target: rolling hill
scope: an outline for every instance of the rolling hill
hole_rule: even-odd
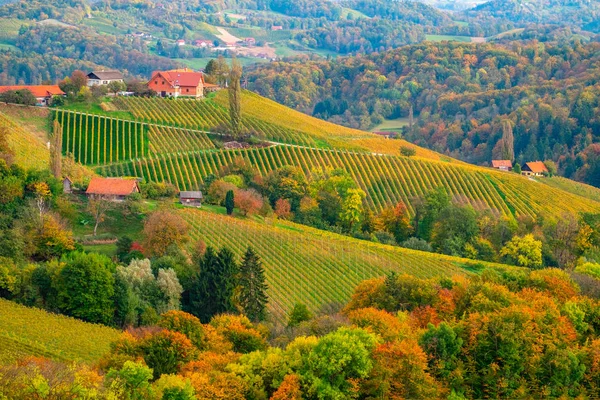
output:
[[[402,199],[412,212],[415,199],[439,187],[445,187],[457,202],[471,205],[479,211],[489,210],[496,215],[529,216],[535,219],[540,213],[558,218],[565,212],[600,212],[600,202],[573,190],[567,191],[514,174],[468,165],[428,150],[417,150],[415,157],[398,156],[399,150],[406,142],[381,138],[373,134],[342,127],[310,117],[253,94],[244,94],[244,126],[258,137],[268,141],[268,147],[226,150],[221,148],[221,138],[209,131],[227,124],[226,93],[221,91],[215,99],[202,101],[126,98],[120,99],[116,104],[123,110],[131,112],[137,121],[129,121],[98,115],[59,110],[55,115],[63,125],[65,153],[73,154],[75,159],[94,167],[98,173],[109,176],[138,176],[150,181],[173,183],[184,191],[198,189],[207,175],[214,174],[238,157],[243,157],[255,167],[260,175],[264,176],[274,169],[287,165],[299,166],[307,175],[314,168],[335,167],[348,171],[367,194],[367,203],[375,212]]]

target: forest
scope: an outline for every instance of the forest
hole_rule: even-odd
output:
[[[492,159],[498,157],[503,121],[509,121],[514,132],[514,155],[519,163],[535,160],[553,160],[558,164],[560,174],[598,186],[598,146],[600,127],[597,117],[599,101],[595,87],[599,73],[596,61],[600,55],[599,42],[582,43],[577,40],[543,44],[534,39],[529,41],[497,44],[425,43],[365,56],[324,60],[312,59],[284,61],[258,67],[247,73],[251,89],[284,104],[333,122],[357,128],[368,129],[388,119],[407,118],[413,111],[414,123],[411,129],[405,128],[403,134],[409,141],[473,163],[488,165]]]

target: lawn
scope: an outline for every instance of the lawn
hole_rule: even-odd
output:
[[[106,111],[102,109],[99,103],[80,103],[72,103],[59,108],[83,113],[87,113],[106,116],[120,119],[129,120],[135,120],[134,116],[130,112],[124,111]],[[113,101],[109,96],[103,100],[107,102]]]
[[[378,125],[371,129],[372,132],[399,131],[403,130],[402,128],[409,125],[409,118],[397,118],[399,119],[388,120],[384,120],[384,122]]]

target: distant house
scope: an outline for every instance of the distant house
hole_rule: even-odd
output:
[[[148,83],[148,87],[155,92],[161,97],[185,97],[200,98],[204,96],[205,92],[212,91],[218,89],[218,85],[206,83],[204,78],[204,74],[200,72],[196,72],[186,69],[181,70],[159,71],[154,72],[151,79]]]
[[[138,182],[134,179],[112,178],[104,178],[96,177],[91,180],[85,194],[89,197],[99,197],[115,201],[124,201],[129,196],[135,193],[140,193],[140,188]]]
[[[62,182],[63,184],[63,193],[72,193],[72,182],[69,177],[65,177]]]
[[[197,207],[201,207],[201,203],[203,198],[202,192],[198,191],[182,191],[179,196],[181,204],[185,206]]]
[[[176,41],[176,44],[179,46],[184,46],[186,43],[186,41],[182,39],[180,39]]]
[[[539,161],[535,161],[537,162],[529,162],[525,164],[522,168],[522,175],[529,176],[535,176],[539,177],[543,176],[548,173],[548,170],[543,162]]]
[[[209,48],[213,48],[214,46],[214,42],[210,40],[195,40],[194,42],[194,46],[198,47]]]
[[[273,25],[271,28],[272,31],[279,31],[283,30],[283,26],[279,25]]]
[[[397,133],[392,131],[380,131],[376,132],[372,132],[375,134],[379,136],[387,139],[391,139],[396,137],[397,135]]]
[[[124,82],[124,77],[122,73],[118,71],[105,71],[93,71],[87,75],[88,79],[87,85],[90,87],[96,86],[107,85],[110,83],[115,81],[120,82]]]
[[[249,37],[244,39],[244,43],[248,46],[252,46],[256,45],[256,39],[253,37]]]
[[[508,160],[492,160],[492,167],[503,171],[512,171],[512,161]]]
[[[50,104],[51,100],[54,96],[65,96],[65,93],[60,89],[58,85],[15,85],[11,86],[0,86],[0,93],[5,93],[5,92],[26,90],[30,91],[36,99],[36,105],[41,106],[46,106]]]

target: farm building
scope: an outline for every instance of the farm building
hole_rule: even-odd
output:
[[[512,161],[508,160],[492,160],[492,167],[503,171],[512,171]]]
[[[62,182],[63,184],[63,192],[66,193],[72,193],[72,182],[70,178],[69,177],[65,177]]]
[[[256,45],[256,39],[253,37],[249,37],[244,39],[244,43],[248,46],[252,46]]]
[[[87,84],[89,87],[96,86],[108,85],[110,83],[115,81],[119,82],[123,82],[124,78],[122,73],[118,71],[93,71],[87,75],[88,80]]]
[[[211,48],[215,47],[214,42],[210,40],[195,40],[194,43],[195,46],[200,47],[207,48]]]
[[[536,176],[540,177],[543,176],[548,173],[548,170],[544,164],[544,163],[540,161],[535,161],[537,162],[529,162],[525,164],[522,168],[522,175],[529,176]]]
[[[26,90],[31,92],[36,99],[36,105],[41,106],[48,106],[54,96],[64,96],[65,94],[59,87],[58,85],[14,85],[12,86],[0,86],[0,93],[21,91]]]
[[[376,132],[372,132],[375,134],[379,136],[387,139],[391,139],[396,137],[397,135],[397,133],[392,131],[380,131]]]
[[[179,196],[181,204],[185,206],[200,207],[203,197],[202,192],[198,191],[182,191]]]
[[[273,25],[271,28],[272,31],[279,31],[283,30],[283,26],[279,25]]]
[[[205,92],[212,91],[218,89],[218,85],[209,84],[205,82],[204,74],[200,72],[196,72],[186,69],[181,70],[161,71],[154,72],[148,84],[149,89],[153,90],[161,97],[188,97],[199,98],[204,97]]]
[[[139,193],[140,189],[137,180],[133,179],[113,178],[104,178],[96,177],[91,180],[86,192],[87,197],[99,197],[115,201],[124,201],[129,196],[135,193]]]
[[[184,46],[186,45],[186,41],[182,39],[180,39],[176,41],[177,46]]]

